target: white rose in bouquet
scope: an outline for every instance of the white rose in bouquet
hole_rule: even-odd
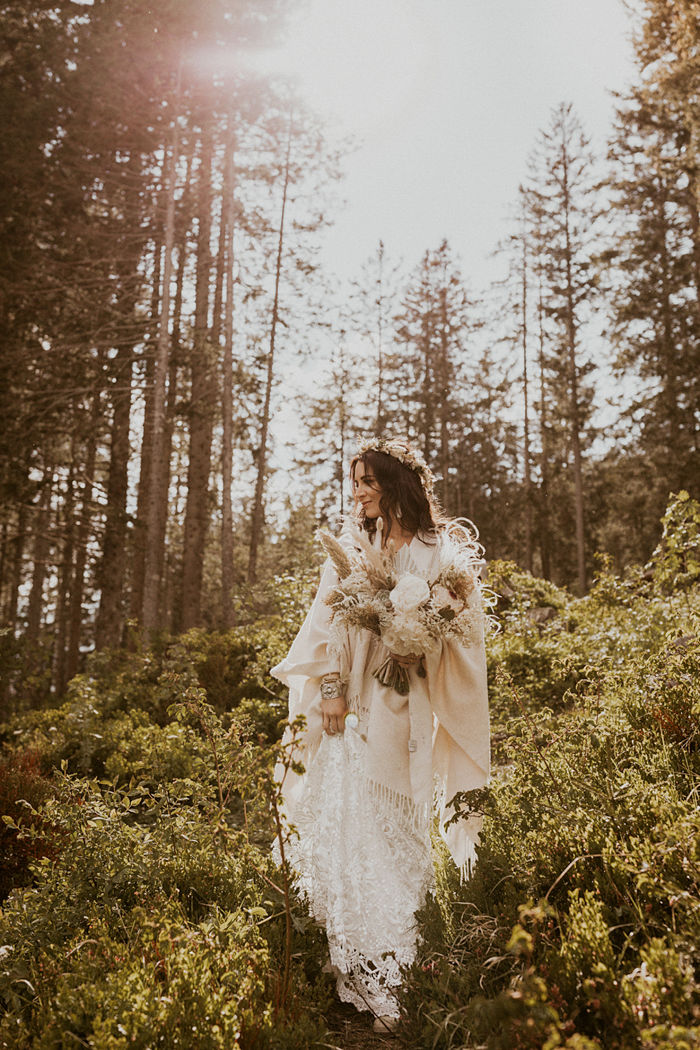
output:
[[[418,616],[399,612],[392,620],[389,625],[383,628],[381,636],[383,643],[393,654],[404,657],[414,656],[418,657],[423,656],[432,651],[437,646],[437,640]]]
[[[398,613],[410,613],[417,609],[430,598],[430,588],[426,580],[414,574],[407,573],[400,577],[395,587],[390,592],[389,597],[393,607]]]

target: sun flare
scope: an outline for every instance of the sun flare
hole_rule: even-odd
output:
[[[287,74],[297,79],[304,95],[315,108],[342,121],[351,132],[367,131],[395,116],[414,99],[429,70],[434,54],[430,22],[405,0],[309,0],[293,23],[283,46],[267,53],[261,60],[267,70]]]

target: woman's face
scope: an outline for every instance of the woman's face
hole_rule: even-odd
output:
[[[352,480],[353,494],[355,501],[363,507],[366,518],[375,519],[381,515],[380,502],[382,491],[370,466],[362,460],[358,460],[354,468]]]

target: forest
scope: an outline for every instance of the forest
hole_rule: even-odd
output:
[[[291,2],[130,3],[119,5],[62,3],[4,7],[2,204],[0,591],[5,702],[14,710],[61,694],[89,652],[131,644],[135,634],[229,627],[266,609],[260,586],[312,558],[314,527],[348,509],[342,482],[357,434],[388,431],[415,440],[438,476],[444,510],[474,520],[488,552],[584,594],[602,551],[618,569],[650,557],[670,492],[693,489],[698,479],[700,252],[696,30],[692,4],[650,3],[635,27],[639,81],[618,103],[606,157],[595,157],[572,105],[557,104],[530,155],[529,175],[513,204],[512,232],[500,246],[504,277],[488,290],[473,292],[447,242],[428,247],[415,264],[397,268],[381,244],[367,246],[367,263],[351,288],[339,292],[316,262],[322,229],[331,221],[343,150],[283,78],[259,74],[250,56],[281,33]],[[287,450],[279,419],[293,395],[300,423]],[[295,393],[293,374],[302,368],[319,380]]]
[[[314,535],[350,511],[346,467],[362,434],[392,434],[413,441],[437,476],[441,507],[478,525],[499,629],[487,642],[496,773],[490,790],[463,803],[484,813],[484,835],[474,877],[464,886],[443,857],[435,894],[420,917],[424,947],[402,990],[400,1043],[429,1050],[540,1048],[544,1050],[692,1050],[700,1045],[698,791],[700,694],[700,17],[695,0],[640,0],[629,9],[637,79],[615,98],[615,118],[605,149],[594,148],[572,103],[554,99],[510,209],[510,233],[494,246],[501,278],[481,289],[445,238],[414,260],[396,261],[378,238],[352,284],[342,285],[319,262],[324,233],[340,208],[345,143],[293,88],[255,58],[282,38],[298,0],[41,0],[3,4],[0,72],[0,620],[0,1047],[217,1050],[338,1045],[344,1021],[335,1016],[320,935],[294,891],[289,870],[272,865],[269,841],[285,842],[274,779],[287,696],[267,671],[286,651],[312,594],[323,555]],[[384,1045],[345,1029],[348,1046]]]

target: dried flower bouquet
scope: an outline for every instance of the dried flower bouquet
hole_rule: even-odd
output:
[[[336,570],[339,581],[326,598],[334,623],[350,628],[366,629],[377,635],[389,652],[373,673],[382,684],[405,696],[410,691],[409,666],[417,664],[417,674],[425,676],[423,658],[438,647],[443,639],[453,638],[472,645],[483,620],[483,611],[478,580],[481,562],[474,548],[447,541],[442,544],[441,561],[437,578],[432,582],[413,572],[396,573],[395,550],[390,542],[384,550],[374,547],[366,533],[352,526],[346,533],[346,542],[342,542],[325,532],[320,532],[319,537]]]

